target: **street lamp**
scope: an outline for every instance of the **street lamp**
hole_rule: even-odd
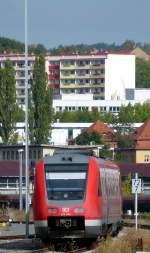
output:
[[[19,208],[21,212],[23,208],[22,197],[22,154],[24,150],[23,149],[19,149],[18,151],[19,155],[19,169],[20,167],[19,172],[20,172],[19,175]]]
[[[27,31],[27,0],[25,0],[25,36],[25,169],[26,187],[26,203],[25,207],[26,223],[26,236],[28,239],[29,235],[29,174],[28,172],[29,168],[29,164],[28,159],[29,161],[28,140],[28,48]]]

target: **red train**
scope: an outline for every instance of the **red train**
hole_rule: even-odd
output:
[[[106,234],[108,230],[115,234],[121,226],[122,222],[122,201],[120,187],[120,173],[118,168],[114,162],[88,155],[76,150],[64,150],[61,152],[52,156],[47,156],[37,163],[35,177],[35,186],[33,200],[33,205],[35,229],[36,236],[41,238],[44,240],[48,238],[96,238],[97,236]]]

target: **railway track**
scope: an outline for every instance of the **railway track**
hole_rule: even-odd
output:
[[[0,236],[0,240],[11,240],[9,241],[14,240],[16,240],[19,239],[17,240],[22,239],[26,239],[26,236],[24,235],[3,235],[5,236]],[[35,238],[34,237],[34,236],[30,236],[29,239]]]
[[[14,248],[13,252],[18,249],[23,248],[29,253],[38,253],[55,252],[53,251],[60,252],[79,253],[81,253],[94,249],[98,247],[99,242],[98,240],[93,242],[93,243],[87,240],[66,240],[54,240],[50,242],[52,243],[43,244],[40,240],[36,239],[28,239],[24,236],[20,235],[16,236],[1,236],[0,241],[0,253],[2,249],[6,249],[6,248],[11,250]],[[32,249],[33,244],[36,249]]]
[[[102,242],[106,239],[100,238],[99,240],[91,242],[88,240],[78,240],[76,243],[76,240],[71,239],[67,241],[64,240],[60,241],[57,240],[51,241],[51,244],[44,244],[39,240],[33,236],[29,237],[31,238],[26,238],[26,236],[24,235],[15,235],[11,236],[0,236],[0,248],[0,252],[2,252],[1,250],[10,247],[10,253],[15,253],[15,246],[17,250],[21,248],[25,248],[28,253],[45,253],[57,251],[61,252],[78,253],[83,253],[90,250],[94,250],[99,247]],[[135,225],[133,220],[124,220],[124,227],[134,227],[134,224]],[[150,230],[150,224],[139,224],[139,228],[141,228],[146,230]],[[13,247],[14,247],[14,251],[11,251]],[[18,251],[21,252],[21,251],[22,250]],[[19,246],[22,245],[21,247]]]
[[[139,221],[138,226],[139,230],[141,227],[141,229],[150,230],[150,223],[145,224],[147,223],[140,223]],[[134,227],[135,225],[135,221],[131,220],[125,220],[123,224],[124,224],[125,227]]]

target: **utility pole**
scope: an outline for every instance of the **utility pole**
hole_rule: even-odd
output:
[[[28,159],[29,161],[28,140],[28,50],[27,27],[28,27],[27,22],[27,0],[25,0],[25,169],[26,187],[26,206],[25,210],[26,220],[26,235],[27,239],[29,236],[29,164]]]
[[[23,204],[22,191],[22,166],[23,168],[22,163],[22,154],[24,150],[23,149],[19,149],[18,151],[19,155],[19,173],[20,171],[19,176],[19,208],[21,212],[23,208]]]

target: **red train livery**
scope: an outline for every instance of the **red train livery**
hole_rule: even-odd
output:
[[[97,236],[106,234],[108,230],[114,233],[118,231],[122,223],[122,201],[120,187],[120,172],[117,166],[114,162],[102,159],[85,154],[80,153],[80,151],[63,150],[62,153],[57,153],[52,156],[47,156],[37,163],[35,177],[35,184],[33,200],[33,205],[35,229],[36,236],[42,239],[55,238],[96,238]]]

